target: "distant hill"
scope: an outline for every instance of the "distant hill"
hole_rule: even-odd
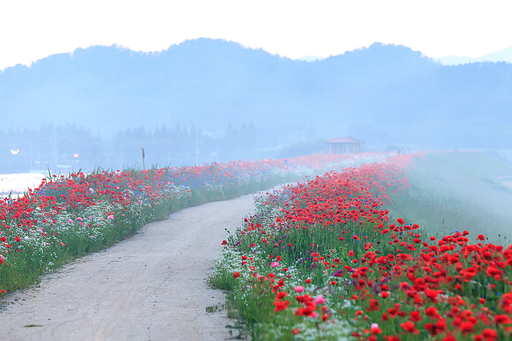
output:
[[[296,59],[296,60],[301,61],[311,62],[326,59],[321,57],[315,56],[304,56]]]
[[[511,47],[498,51],[491,53],[481,57],[476,58],[464,57],[452,56],[442,57],[435,60],[439,61],[442,65],[456,65],[472,63],[485,62],[503,62],[512,63],[512,45]]]
[[[0,72],[0,105],[1,129],[35,127],[50,123],[68,123],[86,127],[103,138],[111,138],[121,129],[143,126],[153,129],[163,124],[172,127],[179,123],[183,126],[197,125],[204,133],[221,135],[229,124],[239,128],[242,124],[254,124],[260,147],[348,135],[365,140],[368,145],[396,143],[430,146],[438,148],[512,146],[512,95],[512,65],[504,63],[489,63],[454,66],[444,66],[407,47],[375,43],[369,47],[309,63],[272,55],[260,49],[243,48],[240,44],[220,40],[198,39],[184,42],[159,53],[141,53],[114,46],[98,46],[76,50],[71,54],[58,54],[39,60],[30,67],[18,65]]]
[[[463,56],[445,56],[447,57],[436,58],[435,60],[440,62],[443,65],[458,65],[465,64],[474,63],[476,58],[467,57]]]

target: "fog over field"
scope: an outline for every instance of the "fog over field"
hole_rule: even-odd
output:
[[[446,66],[407,47],[375,43],[369,47],[311,62],[289,59],[222,40],[198,39],[183,42],[158,53],[142,53],[115,46],[95,46],[45,58],[28,67],[20,65],[0,71],[0,169],[2,173],[49,169],[67,171],[71,169],[116,168],[141,164],[141,147],[145,147],[147,164],[171,165],[176,166],[235,159],[285,157],[328,151],[327,139],[343,136],[351,136],[365,141],[364,150],[479,149],[511,149],[512,121],[511,109],[512,64],[488,62]]]
[[[440,237],[457,232],[468,231],[473,239],[479,234],[484,233],[490,242],[506,245],[511,244],[512,234],[512,210],[512,164],[494,153],[472,152],[434,152],[415,158],[413,163],[406,171],[411,186],[402,192],[394,194],[389,207],[394,215],[406,218],[419,224],[433,235]]]
[[[226,340],[230,339],[275,340],[512,340],[512,47],[504,49],[509,37],[489,36],[488,32],[502,32],[505,13],[494,3],[477,6],[460,2],[345,2],[333,1],[304,5],[294,2],[169,2],[160,0],[134,5],[119,1],[66,2],[50,0],[22,8],[0,4],[0,31],[16,31],[6,39],[0,34],[0,46],[11,46],[0,61],[0,339],[85,340]],[[135,51],[112,42],[147,51],[155,44],[181,42],[157,52]],[[41,55],[47,56],[30,64],[2,68]],[[206,37],[232,38],[238,32],[242,43]],[[49,55],[44,51],[73,51]]]
[[[512,64],[503,62],[479,62],[448,66],[403,46],[379,44],[324,59],[312,57],[293,60],[224,40],[198,39],[174,45],[159,53],[142,53],[116,46],[95,46],[45,58],[28,67],[20,65],[0,71],[0,173],[58,172],[63,173],[75,170],[142,168],[142,147],[146,166],[178,166],[246,159],[287,158],[303,155],[329,153],[328,140],[343,136],[351,136],[364,141],[361,151],[395,151],[406,153],[423,150],[485,150],[479,154],[434,154],[421,161],[408,174],[412,185],[405,194],[396,198],[395,210],[444,233],[454,226],[467,225],[476,230],[490,227],[506,237],[512,218],[506,209],[512,205],[512,193],[507,181],[512,174],[512,114]],[[25,176],[31,183],[4,178],[3,185],[18,191],[33,184],[34,178]]]

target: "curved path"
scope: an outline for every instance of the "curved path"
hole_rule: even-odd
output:
[[[84,257],[64,267],[60,271],[43,277],[41,284],[36,287],[6,296],[3,300],[4,305],[0,310],[0,340],[223,340],[231,337],[225,326],[230,323],[223,311],[208,314],[206,307],[224,304],[224,296],[221,291],[210,288],[207,283],[207,274],[212,272],[214,259],[221,250],[221,242],[226,236],[225,228],[232,230],[241,225],[243,218],[254,210],[252,194],[228,201],[210,203],[176,212],[168,220],[151,223],[145,226],[134,236],[104,251]]]

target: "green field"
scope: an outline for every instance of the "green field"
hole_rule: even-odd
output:
[[[507,186],[512,176],[512,165],[508,162],[491,153],[475,152],[441,152],[429,153],[422,157],[415,158],[413,165],[406,171],[410,184],[409,188],[402,192],[391,195],[392,202],[389,207],[393,215],[401,216],[415,222],[434,235],[440,236],[459,231],[468,230],[472,236],[482,233],[488,236],[490,242],[498,242],[505,245],[511,244],[506,241],[512,239],[512,189]]]

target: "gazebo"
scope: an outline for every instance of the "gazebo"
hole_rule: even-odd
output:
[[[333,139],[326,142],[330,145],[330,151],[333,153],[340,154],[355,153],[359,153],[360,151],[361,144],[365,143],[364,141],[350,137],[338,137],[340,138]]]

